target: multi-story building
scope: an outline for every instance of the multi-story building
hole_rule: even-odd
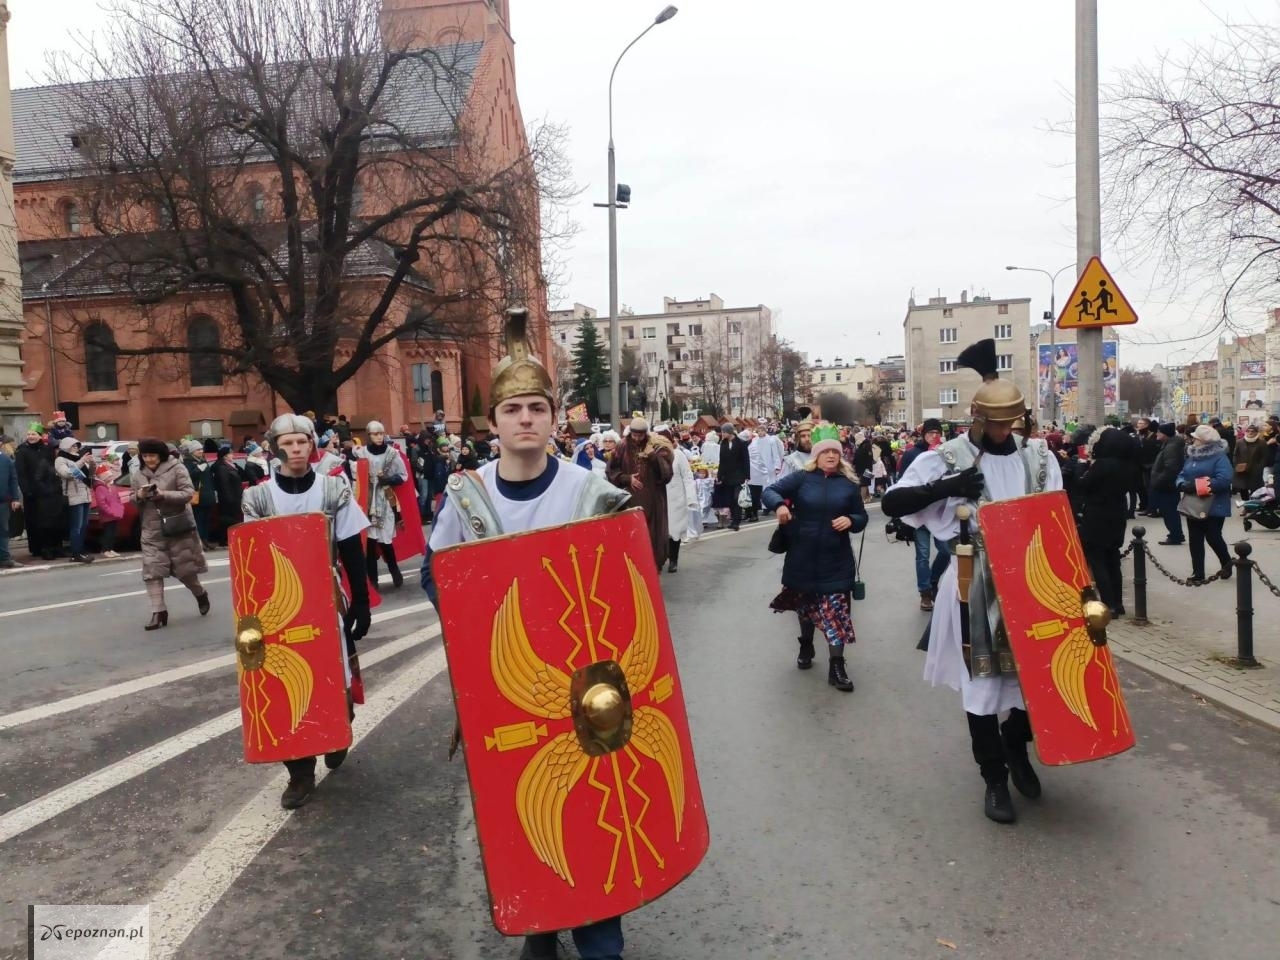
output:
[[[1245,421],[1265,417],[1269,410],[1266,376],[1266,337],[1265,332],[1233,338],[1221,337],[1217,349],[1219,402],[1218,415],[1225,419]]]
[[[828,363],[824,363],[823,358],[817,358],[807,371],[810,389],[815,397],[825,394],[838,393],[855,400],[859,399],[864,392],[873,392],[876,386],[876,369],[862,358],[846,361],[840,357],[836,357]]]
[[[719,407],[725,415],[750,416],[774,414],[781,400],[766,383],[761,368],[761,360],[776,340],[772,311],[766,306],[726,307],[722,298],[713,293],[706,299],[681,300],[664,296],[662,312],[645,314],[619,309],[620,347],[635,350],[650,410],[658,410],[663,398],[679,400],[686,407],[703,403]],[[584,319],[594,323],[602,344],[609,348],[610,320],[591,307],[576,302],[572,308],[550,312],[553,343],[569,353],[576,347]]]
[[[890,402],[882,416],[882,422],[894,424],[909,424],[909,401],[906,380],[905,358],[902,354],[885,358],[874,365],[877,385]]]
[[[959,301],[949,301],[943,296],[930,298],[926,304],[918,304],[911,297],[903,324],[906,348],[905,365],[908,423],[920,423],[925,417],[938,417],[949,420],[967,420],[972,397],[981,382],[975,373],[955,367],[959,352],[973,342],[987,338],[996,339],[1000,376],[1012,379],[1027,397],[1032,396],[1032,370],[1028,348],[1030,333],[1030,298],[996,299],[985,296],[971,298],[962,290]]]
[[[1271,313],[1265,334],[1266,376],[1265,381],[1268,393],[1268,404],[1272,414],[1280,415],[1280,309],[1275,309]]]
[[[1185,388],[1188,397],[1187,410],[1188,415],[1197,415],[1206,419],[1218,415],[1220,396],[1218,385],[1218,360],[1202,360],[1187,364]]]

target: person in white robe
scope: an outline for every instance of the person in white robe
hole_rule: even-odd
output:
[[[674,448],[671,479],[667,483],[668,536],[669,537],[667,572],[676,573],[678,569],[678,562],[681,543],[691,539],[690,518],[698,513],[698,494],[688,456],[676,441],[674,433],[667,424],[659,424],[654,431],[670,440]]]
[[[898,482],[886,494],[882,502],[884,512],[928,533],[942,543],[957,539],[961,527],[955,510],[964,503],[977,510],[979,501],[997,501],[1063,488],[1057,461],[1042,440],[1025,441],[1013,434],[1014,423],[1031,415],[1018,389],[1009,382],[996,379],[995,341],[986,339],[961,352],[956,365],[975,369],[985,378],[971,405],[972,430],[916,457]],[[931,620],[924,677],[932,686],[945,685],[960,692],[969,725],[973,754],[985,782],[984,813],[996,822],[1011,823],[1017,818],[1008,789],[1010,774],[1018,791],[1031,799],[1040,796],[1041,787],[1027,752],[1031,731],[1017,675],[1005,674],[984,678],[971,678],[962,649],[961,616],[957,564],[950,563],[940,582]],[[1007,710],[1009,717],[1001,726],[997,716]]]
[[[370,523],[366,544],[366,563],[369,582],[377,589],[379,575],[378,564],[379,554],[385,560],[395,588],[400,588],[404,580],[394,553],[394,541],[398,527],[403,525],[394,488],[404,483],[409,477],[398,447],[388,441],[384,425],[377,420],[368,422],[366,430],[367,444],[356,449],[355,457],[369,462],[369,480],[365,503],[361,504],[368,516]]]

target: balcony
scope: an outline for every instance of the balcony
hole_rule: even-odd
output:
[[[666,344],[669,346],[683,346],[687,344],[687,337],[683,334],[668,334],[666,337]]]

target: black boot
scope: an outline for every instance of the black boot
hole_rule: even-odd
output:
[[[368,580],[370,584],[374,589],[378,589],[378,544],[370,538],[366,545],[366,571]]]
[[[394,552],[394,548],[392,544],[383,544],[381,547],[388,570],[392,579],[393,587],[399,589],[403,584],[403,576],[398,566]]]
[[[1016,822],[1016,814],[1009,791],[1007,782],[987,783],[984,800],[984,812],[987,817],[997,823],[1010,824]]]
[[[845,669],[845,659],[843,654],[838,654],[833,651],[830,655],[829,662],[829,672],[828,683],[843,692],[850,692],[854,691],[854,685],[848,676]]]
[[[1028,715],[1025,711],[1016,708],[1011,710],[1009,718],[1001,725],[1001,734],[1007,764],[1012,782],[1020,794],[1030,799],[1040,798],[1042,791],[1041,784],[1029,758],[1027,743],[1032,739]]]
[[[680,545],[679,540],[669,538],[668,549],[668,561],[667,572],[672,573],[677,572],[678,568]]]
[[[815,650],[812,638],[806,638],[802,636],[798,638],[799,646],[799,650],[796,663],[798,669],[805,670],[812,668],[812,662],[815,656]]]
[[[167,610],[163,611],[153,612],[151,619],[143,628],[147,631],[153,631],[161,628],[167,626],[168,617]]]

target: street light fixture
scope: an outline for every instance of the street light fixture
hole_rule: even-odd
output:
[[[1012,265],[1006,265],[1005,270],[1012,271],[1037,272],[1049,277],[1051,290],[1050,301],[1050,310],[1046,318],[1049,323],[1049,344],[1052,349],[1056,344],[1056,278],[1063,272],[1076,266],[1074,262],[1064,266],[1052,273],[1041,268],[1030,268]],[[1051,361],[1049,369],[1050,403],[1050,418],[1052,422],[1056,422],[1058,414],[1058,401],[1056,389],[1056,363]],[[1036,390],[1038,394],[1038,362]]]
[[[611,71],[608,88],[608,119],[609,131],[608,154],[608,182],[609,276],[610,386],[615,425],[620,431],[623,413],[620,392],[620,326],[618,314],[617,227],[617,211],[619,204],[613,132],[613,107],[612,94],[614,77],[621,61],[628,51],[655,26],[672,19],[678,11],[676,6],[668,5],[657,15],[653,21],[622,50]]]

